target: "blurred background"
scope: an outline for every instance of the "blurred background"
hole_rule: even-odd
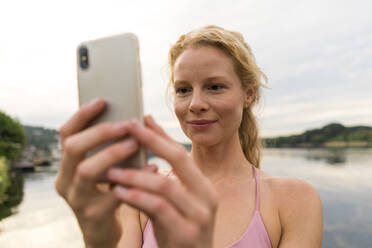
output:
[[[167,67],[168,50],[179,36],[195,28],[213,24],[242,33],[256,57],[258,64],[267,75],[269,89],[264,89],[261,104],[256,110],[265,147],[263,154],[262,169],[272,175],[302,178],[315,186],[321,195],[324,213],[324,228],[323,247],[372,247],[372,198],[370,193],[372,189],[372,85],[372,2],[365,0],[346,1],[342,0],[282,1],[235,0],[230,2],[217,0],[183,1],[41,1],[12,0],[1,3],[0,11],[0,247],[82,247],[81,234],[69,208],[55,192],[54,184],[60,153],[57,130],[78,108],[76,73],[76,46],[83,41],[124,32],[134,32],[139,36],[143,79],[144,108],[146,114],[151,114],[173,138],[189,147],[189,140],[184,136],[172,111],[166,106],[165,88],[168,80]],[[163,169],[168,168],[164,161],[152,158]]]

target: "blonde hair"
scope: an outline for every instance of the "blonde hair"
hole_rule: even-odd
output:
[[[258,133],[258,127],[256,119],[251,109],[259,102],[261,93],[260,90],[261,86],[266,87],[262,80],[267,81],[266,76],[257,65],[253,54],[250,48],[240,33],[227,30],[217,26],[206,26],[190,32],[181,36],[177,41],[170,49],[168,59],[168,63],[170,71],[170,79],[167,88],[167,94],[169,93],[169,89],[174,83],[174,66],[177,59],[183,51],[191,47],[204,46],[212,46],[220,49],[230,56],[234,63],[234,69],[240,79],[243,90],[254,89],[254,99],[248,107],[243,109],[242,120],[239,129],[239,138],[242,149],[247,160],[256,167],[259,168],[260,164],[261,150],[262,145]]]

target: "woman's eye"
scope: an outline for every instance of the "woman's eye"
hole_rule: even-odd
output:
[[[189,92],[189,89],[187,88],[177,88],[176,91],[177,94],[185,94]]]
[[[225,88],[221,85],[213,85],[207,88],[209,88],[210,89],[216,91],[214,90],[219,90],[223,88]]]

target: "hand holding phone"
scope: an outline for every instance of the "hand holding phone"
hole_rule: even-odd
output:
[[[141,73],[139,54],[139,46],[137,37],[131,33],[125,33],[123,34],[84,42],[79,45],[77,50],[78,60],[78,76],[79,104],[80,106],[96,98],[103,98],[107,104],[107,108],[100,116],[90,123],[90,125],[95,125],[99,123],[136,119],[143,123],[143,109]],[[126,168],[142,168],[146,161],[146,153],[145,149],[141,147],[138,152],[129,158],[118,163],[114,166]],[[118,141],[119,140],[113,140],[97,147],[88,152],[88,156],[92,156],[106,147]]]
[[[146,160],[144,151],[136,140],[127,136],[126,120],[134,118],[143,121],[140,70],[138,48],[138,42],[133,34],[125,34],[82,43],[78,48],[78,80],[80,109],[59,129],[59,133],[63,152],[55,185],[57,191],[66,201],[74,212],[83,234],[85,245],[89,247],[116,247],[122,235],[122,219],[118,219],[117,210],[122,203],[109,189],[109,184],[102,181],[107,169],[114,166],[128,166],[134,168],[140,168],[145,165]]]

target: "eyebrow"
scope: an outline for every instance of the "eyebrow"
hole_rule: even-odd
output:
[[[216,76],[212,76],[204,79],[203,81],[207,81],[208,83],[208,81],[219,80],[223,80],[227,83],[229,82],[227,78],[227,77],[220,75]],[[186,80],[176,80],[174,83],[174,85],[180,84],[184,84],[189,82]]]

